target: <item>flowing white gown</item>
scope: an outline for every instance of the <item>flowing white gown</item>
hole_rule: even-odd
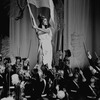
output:
[[[52,67],[52,41],[51,43],[52,39],[52,32],[50,28],[47,28],[50,30],[49,33],[44,33],[44,35],[42,31],[38,31],[39,39],[39,45],[40,59],[40,63],[41,61],[42,59],[42,62],[44,65],[47,64],[49,69],[53,68]]]

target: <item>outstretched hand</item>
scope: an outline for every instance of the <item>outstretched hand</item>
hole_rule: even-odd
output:
[[[88,58],[91,59],[92,59],[92,57],[89,51],[87,53]]]

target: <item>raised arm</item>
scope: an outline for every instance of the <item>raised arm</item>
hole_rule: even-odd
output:
[[[32,26],[38,31],[42,31],[45,35],[45,33],[49,33],[51,31],[48,29],[44,29],[40,28],[37,26]]]

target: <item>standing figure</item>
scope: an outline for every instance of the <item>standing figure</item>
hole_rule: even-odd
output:
[[[34,26],[34,27],[36,30],[38,37],[39,41],[38,54],[38,62],[40,65],[44,64],[42,65],[47,65],[49,69],[52,69],[52,41],[51,43],[52,39],[52,33],[50,25],[48,22],[46,17],[44,16],[39,15],[38,18],[39,22],[39,26]]]

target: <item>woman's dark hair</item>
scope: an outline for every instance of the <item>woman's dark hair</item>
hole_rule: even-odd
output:
[[[37,27],[42,28],[43,22],[44,19],[48,19],[46,17],[42,15],[38,15],[39,25],[39,26]],[[48,25],[45,25],[45,28],[51,27],[50,26],[49,22]]]

